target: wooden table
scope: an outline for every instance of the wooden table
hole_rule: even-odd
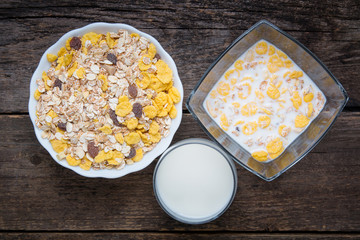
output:
[[[360,2],[357,0],[302,2],[284,0],[213,2],[193,1],[164,1],[157,3],[126,1],[38,1],[34,2],[13,0],[0,2],[0,130],[0,238],[15,239],[236,239],[316,239],[360,238],[360,39]],[[315,149],[296,165],[273,182],[266,182],[237,165],[239,184],[234,202],[225,214],[211,223],[193,226],[180,223],[167,216],[156,202],[152,188],[152,175],[156,161],[142,171],[117,179],[85,178],[57,164],[37,141],[28,114],[27,108],[30,79],[44,51],[69,30],[99,21],[127,23],[157,38],[174,59],[184,86],[186,98],[204,72],[222,51],[238,36],[260,19],[267,19],[300,41],[319,57],[344,86],[350,97],[349,103],[328,134]],[[183,106],[184,118],[172,143],[191,137],[207,137]]]

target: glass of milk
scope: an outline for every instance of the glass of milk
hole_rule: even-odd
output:
[[[181,222],[189,224],[200,224],[212,221],[224,213],[232,203],[237,189],[237,176],[236,169],[233,162],[227,154],[214,143],[204,139],[194,138],[181,141],[168,148],[163,154],[156,165],[153,178],[154,193],[159,204],[166,213],[173,218]]]

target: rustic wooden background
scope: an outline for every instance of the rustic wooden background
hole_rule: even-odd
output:
[[[126,1],[5,1],[0,2],[0,214],[0,239],[215,239],[360,239],[360,21],[360,4],[359,0],[327,1],[306,1],[272,0],[250,1]],[[238,36],[260,19],[267,19],[303,43],[323,61],[344,86],[350,97],[349,103],[328,134],[317,147],[300,162],[273,182],[265,182],[238,165],[239,186],[234,202],[227,212],[218,219],[208,224],[193,226],[177,222],[166,215],[157,204],[152,191],[152,178],[155,162],[144,170],[116,180],[85,178],[57,164],[37,141],[28,114],[29,82],[43,52],[65,33],[72,29],[97,21],[126,23],[154,36],[175,60],[185,91],[185,99],[208,67],[225,48]],[[207,137],[183,106],[184,115],[183,120],[173,142],[190,137]]]

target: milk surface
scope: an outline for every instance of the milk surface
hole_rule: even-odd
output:
[[[183,217],[195,219],[201,219],[214,216],[224,210],[231,199],[234,187],[234,178],[232,170],[229,164],[222,154],[213,148],[203,144],[187,144],[176,148],[167,154],[158,167],[156,179],[155,183],[158,194],[164,204],[172,211],[178,215]]]
[[[204,107],[215,122],[232,138],[237,142],[246,150],[251,153],[259,151],[267,151],[266,146],[274,139],[279,138],[282,143],[283,147],[277,154],[261,161],[271,160],[271,158],[275,158],[288,146],[306,129],[322,110],[326,100],[325,96],[305,72],[290,58],[278,48],[265,40],[261,40],[243,54],[227,69],[206,98],[204,102]],[[295,127],[295,120],[298,115],[305,115],[309,121],[305,127],[299,128]],[[274,56],[281,60],[282,66],[272,73],[269,69],[269,64]],[[263,54],[257,54],[255,49],[259,42],[266,43],[268,50]],[[281,95],[275,99],[268,95],[267,91],[273,85]],[[252,114],[244,115],[242,109],[249,104],[253,104],[256,109]],[[301,100],[301,105],[295,108],[292,101],[295,91],[299,93]],[[249,123],[254,123],[253,133],[248,134],[244,134],[243,126]],[[267,116],[270,120],[270,124],[265,127],[261,127],[259,117]],[[311,101],[305,103],[304,96],[308,93],[315,95]],[[279,127],[283,125],[287,127],[288,131],[282,135],[279,132]],[[301,73],[301,76],[290,78],[291,74],[296,73]],[[309,104],[312,104],[313,108],[312,114],[308,112]],[[243,62],[236,67],[236,61]],[[274,52],[270,54],[270,45]],[[224,122],[229,124],[224,127]]]

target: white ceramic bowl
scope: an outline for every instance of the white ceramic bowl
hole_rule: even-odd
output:
[[[34,126],[36,136],[41,145],[46,149],[57,163],[83,176],[88,177],[118,178],[130,173],[141,170],[146,167],[157,157],[167,149],[171,142],[174,135],[180,124],[182,116],[183,87],[174,61],[168,53],[163,48],[157,40],[151,36],[145,33],[140,31],[133,27],[125,24],[109,23],[100,23],[93,23],[78,29],[72,30],[61,37],[58,41],[45,51],[41,58],[38,66],[31,79],[30,86],[30,93],[28,109],[31,120]],[[142,160],[131,165],[126,165],[122,170],[108,169],[97,170],[91,169],[88,171],[84,170],[77,166],[70,166],[66,160],[59,161],[56,157],[56,153],[48,140],[41,137],[41,131],[35,124],[36,117],[35,113],[37,101],[34,98],[34,93],[37,88],[36,79],[41,78],[42,71],[47,71],[50,67],[50,63],[47,61],[46,54],[50,53],[55,54],[59,51],[61,47],[65,46],[66,40],[70,37],[77,36],[81,36],[89,32],[103,33],[112,32],[116,32],[120,29],[125,29],[131,33],[134,32],[150,40],[155,46],[162,60],[166,62],[173,71],[173,77],[174,85],[179,91],[181,95],[181,101],[175,105],[178,113],[177,116],[172,122],[169,135],[165,138],[162,138],[153,150],[145,154]]]

